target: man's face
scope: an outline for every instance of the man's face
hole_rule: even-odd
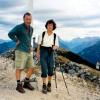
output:
[[[47,25],[47,30],[52,31],[53,31],[53,24],[52,23]]]
[[[31,16],[27,15],[26,15],[24,19],[24,23],[28,26],[30,26],[32,20],[32,16],[30,15]]]

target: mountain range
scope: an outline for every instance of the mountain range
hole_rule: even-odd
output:
[[[100,61],[100,38],[98,37],[87,37],[85,38],[77,38],[70,41],[66,41],[59,39],[60,44],[60,48],[63,48],[72,52],[75,54],[80,56],[84,59],[92,63],[92,64],[96,64],[97,61]],[[15,47],[15,43],[11,41],[7,41],[3,40],[0,39],[0,54],[5,52],[9,50],[10,49]]]
[[[100,41],[98,41],[98,42],[91,46],[87,48],[86,48],[79,53],[79,55],[88,61],[94,64],[96,64],[98,60],[99,63],[100,61]]]
[[[77,54],[86,48],[87,48],[93,45],[99,41],[100,39],[100,37],[87,37],[85,38],[76,38],[70,41],[64,41],[60,39],[60,44],[63,45],[61,44],[65,45],[67,46],[63,46],[64,49],[68,49]]]
[[[0,54],[5,52],[9,50],[10,49],[15,47],[15,42],[3,40],[0,39]]]

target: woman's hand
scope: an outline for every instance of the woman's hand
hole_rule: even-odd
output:
[[[53,50],[57,50],[58,48],[58,46],[53,46]]]
[[[29,50],[30,53],[33,52],[33,47],[30,47],[30,52]]]
[[[39,62],[40,59],[40,51],[38,51],[36,52],[36,56]]]

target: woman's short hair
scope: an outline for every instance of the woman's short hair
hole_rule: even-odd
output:
[[[48,24],[53,24],[53,30],[57,29],[56,28],[56,24],[53,19],[51,19],[47,21],[45,25],[46,29],[47,29]]]

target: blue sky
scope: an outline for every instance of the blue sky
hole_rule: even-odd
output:
[[[44,26],[46,21],[49,19],[53,19],[55,20],[57,24],[57,28],[56,33],[64,40],[69,40],[80,37],[80,38],[89,37],[99,36],[100,38],[100,0],[33,0],[33,8],[32,12],[33,16],[33,25],[35,30],[34,31],[34,35],[38,35],[39,34],[44,30],[45,30]],[[23,22],[23,20],[22,18],[24,13],[32,9],[31,4],[32,6],[31,0],[0,0],[0,38],[3,39],[9,39],[7,35],[7,34],[11,28],[15,27],[14,26]]]

